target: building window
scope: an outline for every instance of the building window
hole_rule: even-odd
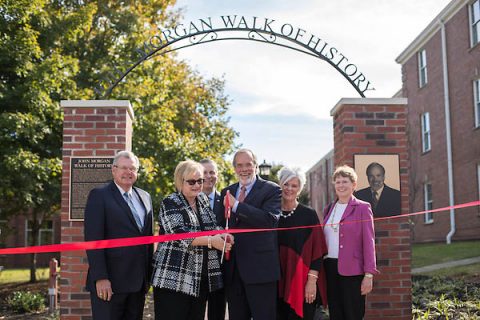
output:
[[[476,45],[476,44],[480,42],[480,0],[477,0],[471,4],[470,8],[471,30],[472,47]]]
[[[425,185],[424,183],[424,210],[432,210],[433,208],[432,190],[432,186],[430,183],[426,183]],[[425,223],[433,223],[433,214],[432,212],[429,212],[425,213]]]
[[[37,245],[45,245],[52,244],[54,243],[53,230],[53,222],[54,221],[50,220],[49,221],[45,221],[42,225],[39,231],[37,242]],[[27,221],[25,222],[26,226],[25,225],[26,234],[25,245],[31,245],[32,230],[31,227],[32,223],[31,221]]]
[[[421,120],[422,140],[422,151],[425,152],[429,151],[431,148],[430,124],[429,114],[428,112],[421,114]]]
[[[480,79],[474,81],[474,104],[475,122],[475,127],[480,127]]]
[[[427,67],[426,50],[424,49],[418,52],[418,62],[419,82],[419,86],[420,88],[426,85],[428,80],[427,77]]]

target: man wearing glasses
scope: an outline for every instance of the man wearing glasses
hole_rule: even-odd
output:
[[[153,249],[153,245],[140,245],[107,249],[87,250],[89,266],[86,286],[90,293],[93,319],[142,319],[146,293],[149,287]],[[93,189],[89,194],[85,210],[84,231],[85,241],[151,236],[153,232],[152,204],[150,195],[145,191],[133,186],[137,179],[139,164],[139,159],[130,151],[120,151],[114,158],[112,169],[113,181],[104,186]]]

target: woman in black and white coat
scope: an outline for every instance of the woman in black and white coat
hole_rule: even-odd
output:
[[[195,238],[159,243],[154,255],[152,285],[154,289],[155,320],[183,320],[204,319],[207,294],[223,287],[219,256],[215,250],[223,250],[225,234],[210,236],[202,236]],[[203,166],[195,161],[187,160],[179,163],[176,168],[174,176],[177,192],[166,197],[162,202],[159,216],[160,234],[174,234],[222,229],[217,224],[215,216],[209,205],[209,199],[202,193],[203,177]],[[231,249],[233,241],[226,244],[227,252]]]

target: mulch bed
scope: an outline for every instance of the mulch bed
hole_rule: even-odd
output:
[[[4,284],[0,286],[0,320],[8,319],[9,320],[25,319],[27,318],[33,320],[48,320],[59,319],[59,315],[53,315],[49,314],[48,307],[44,312],[25,314],[19,314],[7,309],[6,298],[15,291],[27,291],[44,293],[46,297],[48,290],[48,281],[40,281],[35,283],[20,283]],[[144,319],[154,319],[153,304],[153,295],[148,293],[144,313]]]

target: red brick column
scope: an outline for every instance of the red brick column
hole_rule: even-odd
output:
[[[406,128],[407,122],[407,100],[403,98],[379,99],[355,99],[345,98],[340,100],[330,113],[334,119],[334,160],[335,166],[346,164],[354,167],[354,154],[399,154],[402,213],[407,213],[408,209],[409,182],[408,177],[409,161],[408,157]],[[411,263],[410,230],[408,218],[394,218],[375,222],[377,259],[377,264],[381,274],[375,277],[373,292],[368,295],[366,319],[411,319]]]
[[[61,101],[64,113],[62,181],[61,226],[61,243],[67,243],[83,241],[83,221],[71,221],[69,216],[70,196],[70,163],[71,157],[113,157],[119,150],[131,150],[133,111],[129,101],[92,100],[84,101],[74,100],[76,101]],[[61,319],[79,320],[84,319],[91,319],[91,314],[89,293],[85,289],[85,283],[87,267],[87,261],[85,251],[61,252],[60,307]]]

